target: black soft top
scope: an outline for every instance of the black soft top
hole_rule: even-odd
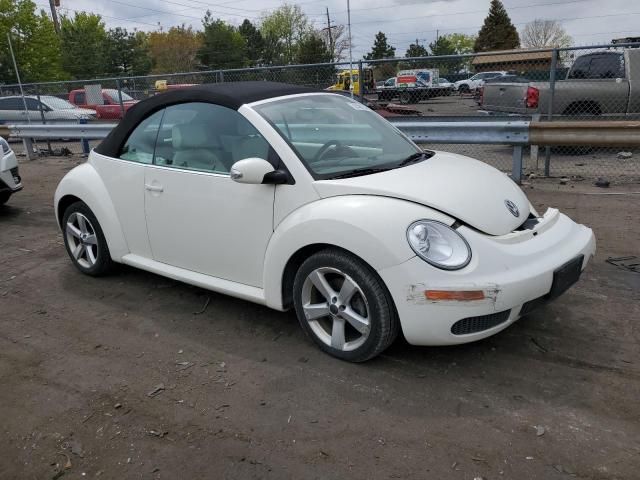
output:
[[[94,150],[98,153],[112,157],[117,157],[122,146],[134,128],[144,119],[155,112],[171,105],[189,102],[200,102],[211,103],[236,110],[245,104],[266,99],[295,94],[318,92],[319,90],[307,87],[274,82],[256,81],[247,81],[197,85],[169,91],[158,94],[139,102],[129,109],[122,120]]]

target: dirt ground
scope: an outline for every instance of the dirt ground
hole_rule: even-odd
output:
[[[281,313],[122,266],[113,276],[97,279],[82,276],[67,259],[52,211],[52,196],[58,180],[78,160],[55,158],[20,164],[26,188],[0,210],[0,479],[106,478],[111,479],[302,479],[500,479],[638,479],[640,462],[640,275],[605,263],[608,256],[640,255],[640,194],[640,185],[624,185],[605,190],[581,184],[535,181],[525,189],[538,209],[553,205],[595,229],[599,252],[579,283],[561,298],[486,341],[455,347],[430,348],[409,346],[401,339],[379,358],[356,366],[325,356],[304,337],[293,313]]]

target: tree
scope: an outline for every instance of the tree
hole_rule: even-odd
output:
[[[520,41],[518,33],[501,1],[499,0],[491,0],[489,12],[487,16],[475,42],[474,49],[475,52],[483,52],[499,50],[506,50],[515,49],[520,47]]]
[[[553,47],[557,48],[568,47],[572,45],[572,39],[558,21],[552,20],[536,19],[526,24],[522,31],[521,39],[523,47],[534,48]]]
[[[152,73],[170,73],[194,71],[199,65],[197,54],[202,45],[202,34],[193,30],[191,26],[188,27],[182,26],[170,28],[167,32],[152,32],[148,34],[148,40],[149,52],[152,63]]]
[[[107,65],[104,73],[108,75],[144,75],[148,74],[151,68],[151,59],[149,53],[147,35],[143,32],[128,32],[125,28],[117,27],[107,32],[105,47],[105,54]]]
[[[43,10],[36,14],[36,4],[29,0],[0,0],[0,82],[7,83],[16,83],[17,79],[10,53],[6,34],[10,34],[15,55],[22,81],[26,82],[63,79],[65,75],[62,67],[60,41],[56,33],[52,22]]]
[[[387,58],[391,58],[395,57],[395,47],[391,46],[388,44],[386,35],[380,31],[376,35],[372,49],[369,53],[364,56],[364,60],[370,60]]]
[[[429,56],[428,50],[423,46],[418,43],[410,44],[409,48],[406,50],[405,55],[406,58],[419,57],[424,57]],[[413,60],[409,62],[403,62],[399,65],[401,69],[426,68],[430,67],[430,62],[422,60]]]
[[[405,54],[405,57],[409,58],[412,57],[425,57],[429,55],[429,53],[425,47],[417,43],[415,44],[410,44],[410,45]]]
[[[62,16],[61,25],[62,67],[73,79],[83,79],[94,78],[104,74],[107,68],[106,55],[106,40],[107,36],[104,23],[99,15],[91,14],[84,12],[77,12],[74,17]]]
[[[203,43],[198,53],[198,58],[203,65],[209,68],[219,69],[236,68],[240,68],[246,66],[246,58],[245,54],[246,44],[245,39],[235,27],[226,23],[219,18],[214,20],[210,11],[207,12],[203,20],[204,33],[203,31]]]
[[[289,64],[296,60],[297,52],[297,44],[303,40],[312,32],[312,28],[306,16],[298,5],[293,5],[285,4],[266,16],[262,18],[260,29],[262,34],[265,39],[265,56],[268,60],[268,63]]]
[[[349,48],[349,41],[346,30],[345,25],[336,25],[331,27],[331,41],[330,41],[328,28],[322,29],[319,33],[330,50],[332,45],[332,61],[338,62],[345,59]]]
[[[331,61],[332,55],[320,35],[316,32],[310,34],[298,43],[298,50],[296,62],[300,64],[304,64],[327,63]]]
[[[444,35],[453,47],[455,54],[459,54],[457,55],[472,53],[474,50],[474,45],[476,40],[475,36],[459,33],[452,33]]]
[[[246,55],[247,59],[252,66],[262,63],[264,56],[264,51],[265,43],[261,32],[247,19],[245,19],[238,29],[239,33],[243,36],[246,46]]]
[[[449,55],[453,55],[457,54],[454,46],[446,35],[444,35],[439,37],[434,41],[429,44],[432,55],[437,56]]]

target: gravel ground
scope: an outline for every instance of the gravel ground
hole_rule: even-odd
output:
[[[536,207],[557,206],[574,218],[595,228],[599,252],[579,283],[563,297],[486,341],[455,347],[430,348],[409,346],[401,339],[379,358],[361,365],[342,363],[323,354],[304,337],[292,313],[281,313],[123,266],[110,277],[95,279],[82,276],[68,261],[53,217],[52,198],[57,181],[76,161],[56,158],[21,164],[26,189],[0,209],[0,399],[2,410],[0,445],[0,479],[108,478],[357,479],[385,478],[432,479],[637,479],[640,462],[640,276],[604,262],[608,256],[640,255],[640,196],[628,194],[640,185],[626,185],[604,190],[582,184],[535,181],[525,188]]]

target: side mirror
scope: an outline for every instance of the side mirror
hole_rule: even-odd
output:
[[[238,183],[253,184],[272,183],[270,182],[264,182],[266,175],[275,171],[274,167],[266,160],[258,158],[247,158],[242,160],[235,162],[231,168],[230,173],[231,179]]]

